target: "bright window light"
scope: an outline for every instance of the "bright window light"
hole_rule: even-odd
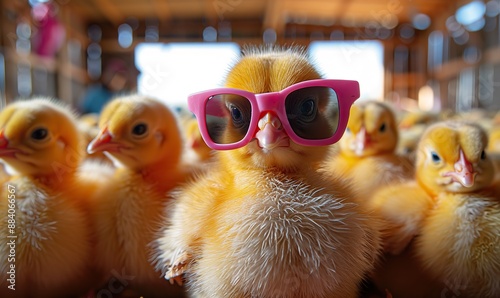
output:
[[[326,79],[347,79],[360,81],[360,100],[383,100],[384,96],[384,78],[383,55],[383,45],[377,41],[364,40],[366,41],[318,41],[310,43],[309,54]]]
[[[464,5],[457,10],[455,16],[458,22],[459,23],[466,26],[480,20],[484,15],[486,11],[486,5],[481,1],[473,1],[465,5]]]
[[[151,96],[164,101],[167,105],[175,107],[186,107],[188,94],[222,86],[230,66],[235,63],[240,54],[240,47],[234,43],[171,43],[167,44],[153,43],[144,43],[137,46],[135,53],[136,66],[141,72],[138,78],[138,93]]]

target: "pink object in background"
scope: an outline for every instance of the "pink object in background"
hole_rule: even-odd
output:
[[[34,34],[32,42],[33,44],[33,49],[35,53],[42,56],[51,57],[55,56],[62,45],[65,38],[65,30],[57,17],[57,9],[52,3],[39,3],[33,6],[32,11],[33,18],[35,22],[34,25]]]

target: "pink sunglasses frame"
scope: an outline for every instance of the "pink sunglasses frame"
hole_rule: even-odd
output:
[[[258,128],[258,122],[264,112],[274,112],[279,118],[285,131],[292,141],[300,145],[309,146],[324,146],[334,144],[341,138],[345,131],[349,117],[350,109],[355,100],[359,98],[360,94],[359,85],[358,81],[348,80],[316,79],[297,83],[286,88],[281,91],[258,94],[243,90],[232,88],[219,88],[207,90],[189,95],[188,100],[188,109],[196,115],[202,137],[208,146],[215,150],[228,150],[240,148],[248,144],[254,137]],[[306,87],[328,87],[334,90],[337,96],[339,109],[339,121],[336,132],[330,138],[317,140],[311,139],[304,139],[295,134],[289,122],[286,114],[285,101],[286,97],[292,92]],[[235,143],[227,144],[217,144],[211,140],[206,124],[206,103],[209,98],[219,94],[232,94],[242,96],[248,99],[251,105],[251,117],[248,131],[243,139]]]

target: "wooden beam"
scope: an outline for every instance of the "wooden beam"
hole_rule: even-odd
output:
[[[116,26],[118,26],[124,22],[125,18],[120,11],[118,6],[114,4],[111,0],[93,0],[94,5],[95,5],[100,12],[112,23]]]
[[[493,65],[500,63],[500,47],[496,46],[498,47],[491,48],[485,51],[484,57],[484,61],[488,64]]]
[[[150,0],[153,1],[153,8],[155,11],[155,13],[160,22],[171,18],[171,13],[170,8],[167,2],[167,0]]]
[[[266,5],[264,16],[263,27],[262,31],[270,28],[275,30],[278,37],[284,34],[285,29],[286,25],[286,13],[285,6],[282,0],[276,0],[274,1],[268,1]]]

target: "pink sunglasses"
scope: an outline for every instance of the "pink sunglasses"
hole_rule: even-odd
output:
[[[348,80],[317,79],[302,82],[289,86],[281,91],[258,94],[233,88],[218,88],[193,94],[188,97],[188,107],[195,115],[198,121],[202,137],[209,147],[216,150],[224,150],[240,148],[248,144],[254,138],[257,132],[259,119],[267,112],[272,112],[279,117],[285,131],[291,140],[298,144],[306,146],[321,146],[334,144],[342,137],[347,125],[351,105],[358,99],[360,94],[358,81]]]

